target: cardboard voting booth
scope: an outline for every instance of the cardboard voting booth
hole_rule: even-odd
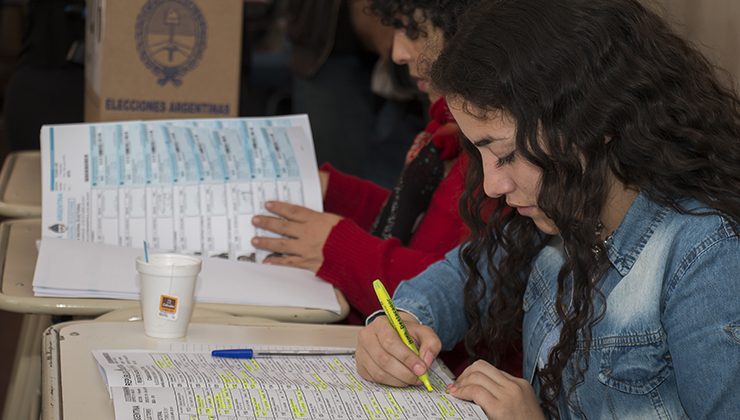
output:
[[[221,117],[237,116],[241,54],[243,0],[88,0],[87,6],[85,85],[85,121],[101,121],[143,119]]]

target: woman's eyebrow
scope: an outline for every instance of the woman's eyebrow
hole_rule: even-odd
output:
[[[508,139],[504,138],[500,138],[494,137],[487,135],[484,136],[477,140],[473,141],[473,143],[476,147],[480,147],[485,146],[491,143],[504,141]]]

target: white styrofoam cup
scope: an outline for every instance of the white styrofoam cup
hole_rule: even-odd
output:
[[[197,277],[201,270],[202,262],[201,258],[195,256],[175,254],[151,254],[148,262],[142,257],[137,258],[136,265],[140,282],[140,299],[145,333],[149,336],[159,338],[178,338],[186,335],[194,304],[194,293]]]

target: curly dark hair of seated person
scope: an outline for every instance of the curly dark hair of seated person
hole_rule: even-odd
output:
[[[459,17],[473,4],[481,0],[369,0],[369,11],[380,17],[382,23],[387,26],[391,26],[398,29],[403,28],[411,40],[426,35],[420,25],[428,19],[432,25],[441,29],[446,40],[450,38],[457,32]]]
[[[734,90],[719,83],[715,68],[689,44],[674,34],[664,21],[635,0],[494,0],[481,3],[461,19],[459,32],[450,40],[430,71],[433,87],[474,117],[483,119],[504,111],[516,121],[516,159],[526,159],[543,171],[537,204],[557,226],[567,254],[558,277],[556,311],[564,325],[541,376],[540,396],[546,411],[557,417],[557,400],[563,391],[569,404],[579,410],[570,395],[582,380],[590,344],[590,330],[602,314],[594,314],[594,299],[604,299],[596,284],[608,266],[603,252],[593,255],[593,245],[605,250],[595,235],[608,190],[609,172],[630,188],[638,189],[655,201],[685,213],[679,200],[691,197],[714,209],[709,213],[725,217],[737,224],[740,219],[740,100]],[[486,348],[482,356],[492,361],[515,329],[521,328],[528,268],[543,245],[532,221],[514,213],[502,216],[501,210],[484,220],[481,212],[483,175],[479,153],[470,144],[466,149],[472,159],[460,209],[473,234],[460,256],[469,273],[465,290],[467,314],[472,326],[466,337],[467,348]],[[476,264],[481,257],[488,257],[489,287]],[[569,365],[576,373],[573,383],[564,384],[562,372]],[[492,301],[482,317],[475,309],[480,301]],[[499,246],[505,253],[500,261],[491,260]],[[571,309],[561,305],[572,291]]]

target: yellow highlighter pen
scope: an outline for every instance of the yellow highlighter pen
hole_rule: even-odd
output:
[[[380,280],[376,279],[373,283],[373,287],[386,316],[391,324],[407,347],[413,351],[419,357],[419,351],[416,345],[399,315],[388,293]],[[428,374],[426,372],[419,377],[419,380],[423,383],[427,390],[431,392],[433,388],[429,380]]]

